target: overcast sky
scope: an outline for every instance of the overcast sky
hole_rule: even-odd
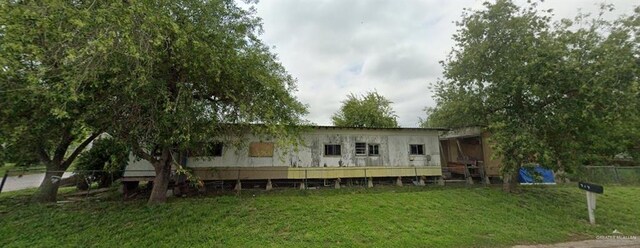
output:
[[[464,0],[400,0],[396,1],[358,0],[262,0],[256,5],[257,15],[263,19],[263,41],[271,46],[288,72],[298,80],[298,99],[309,106],[308,120],[318,125],[331,125],[331,115],[339,109],[347,94],[352,93],[361,94],[375,90],[391,100],[402,127],[416,127],[420,119],[426,117],[423,108],[435,105],[429,85],[441,77],[442,70],[439,61],[443,60],[453,47],[452,36],[457,29],[453,22],[460,19],[463,8],[479,9],[484,1]],[[572,18],[580,9],[584,12],[596,12],[600,3],[613,3],[617,9],[610,16],[630,13],[637,2],[631,0],[605,1],[581,0],[547,0],[541,5],[544,9],[553,8],[557,18]],[[527,1],[517,1],[522,4]]]

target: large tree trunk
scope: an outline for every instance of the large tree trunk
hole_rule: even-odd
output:
[[[170,180],[171,165],[171,161],[170,157],[165,159],[161,160],[154,164],[156,174],[153,185],[152,191],[150,197],[148,201],[149,204],[158,204],[165,203],[167,198],[166,194]]]
[[[506,192],[511,193],[516,191],[517,190],[518,182],[518,174],[515,172],[508,172],[504,174],[503,175],[503,191]]]
[[[101,132],[95,132],[78,145],[65,161],[64,157],[71,143],[73,142],[74,138],[71,134],[71,130],[66,129],[62,136],[61,140],[54,151],[52,159],[43,146],[38,147],[36,151],[41,162],[46,165],[46,169],[45,176],[37,192],[33,195],[32,200],[39,202],[55,202],[57,197],[57,193],[60,185],[62,176],[66,170],[74,160],[84,149],[87,145],[97,137],[98,137]]]
[[[57,169],[50,169],[48,168],[44,178],[38,190],[34,195],[32,199],[37,202],[56,202],[57,197],[57,193],[60,185],[60,179],[65,172]]]

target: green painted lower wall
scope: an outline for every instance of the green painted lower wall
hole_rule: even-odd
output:
[[[250,180],[273,179],[324,179],[347,178],[379,177],[432,176],[442,176],[442,171],[440,166],[427,166],[423,167],[318,167],[302,168],[280,167],[256,167],[252,168],[234,167],[202,168],[193,168],[193,173],[203,180]]]

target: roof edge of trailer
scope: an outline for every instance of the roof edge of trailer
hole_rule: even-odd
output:
[[[442,134],[440,138],[442,140],[449,139],[464,138],[481,136],[485,129],[485,127],[481,126],[469,126],[465,127],[462,127],[458,128],[450,129],[445,133]]]
[[[344,126],[339,126],[317,125],[308,125],[310,126],[305,126],[307,127],[317,129],[340,129],[363,130],[396,130],[419,131],[447,131],[451,130],[449,128],[439,127],[430,127],[426,128],[414,127],[366,127]]]
[[[426,128],[418,127],[368,127],[346,126],[338,126],[322,125],[304,124],[299,125],[285,125],[296,128],[309,129],[333,129],[337,130],[341,129],[354,130],[393,130],[416,131],[451,131],[451,128],[441,127],[424,127]],[[218,125],[227,126],[243,126],[247,127],[252,126],[265,126],[264,124],[258,123],[235,124],[227,123],[222,123]]]

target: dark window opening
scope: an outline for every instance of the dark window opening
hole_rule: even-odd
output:
[[[201,146],[190,149],[189,156],[194,157],[221,157],[223,153],[223,144],[221,143],[211,143],[207,144],[202,144]]]
[[[356,155],[366,155],[366,143],[355,143],[355,151]]]
[[[218,157],[222,156],[223,152],[223,144],[221,143],[217,143],[210,145],[207,150],[207,156],[211,156]]]
[[[325,145],[325,151],[324,155],[327,156],[340,156],[341,154],[341,145],[332,144],[330,145]]]
[[[368,147],[369,151],[369,155],[372,156],[378,156],[379,154],[379,145],[377,144],[369,144]]]
[[[424,145],[422,144],[414,144],[410,145],[410,155],[424,155]]]

